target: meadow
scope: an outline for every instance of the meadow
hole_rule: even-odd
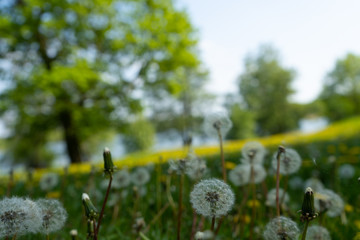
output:
[[[308,134],[291,133],[262,138],[228,142],[224,143],[224,165],[222,164],[219,146],[187,147],[155,153],[138,153],[114,161],[115,172],[106,173],[107,168],[103,163],[95,164],[87,163],[72,165],[62,169],[37,169],[24,172],[17,172],[1,177],[0,195],[4,197],[9,196],[27,197],[35,200],[44,198],[60,200],[69,215],[62,229],[48,234],[40,233],[17,236],[8,239],[94,239],[84,208],[83,193],[87,193],[98,213],[92,220],[98,222],[103,203],[106,196],[109,182],[109,174],[113,177],[112,184],[105,207],[98,238],[106,240],[117,239],[156,239],[160,240],[185,239],[301,239],[305,223],[300,220],[305,188],[311,187],[314,193],[316,217],[309,224],[307,239],[360,239],[360,170],[359,166],[360,154],[360,116],[331,125],[320,132]],[[193,191],[196,184],[206,183],[205,179],[223,179],[223,165],[226,173],[228,186],[233,193],[234,203],[226,210],[217,208],[207,217],[202,216],[202,209],[197,209]],[[300,168],[288,174],[279,173],[279,186],[287,194],[280,194],[279,208],[276,201],[277,170],[273,163],[282,145],[289,155],[293,149],[301,157]],[[282,225],[278,223],[273,226],[267,224],[278,215],[278,209],[281,215],[293,221],[295,234],[280,235],[276,227]],[[256,167],[251,167],[244,170],[238,165],[250,164],[248,159],[255,159],[253,148],[263,153],[258,163],[265,170],[257,172]],[[329,232],[318,236],[309,229],[313,226],[321,226]],[[278,235],[269,238],[270,231],[274,231]],[[214,201],[222,196],[217,194]],[[332,191],[327,197],[326,191]]]

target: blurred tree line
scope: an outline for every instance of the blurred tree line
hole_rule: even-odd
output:
[[[333,69],[326,75],[322,91],[318,97],[312,102],[305,104],[301,104],[291,101],[291,96],[295,92],[292,85],[296,75],[294,70],[281,65],[280,59],[277,50],[268,45],[262,45],[255,54],[249,54],[245,61],[244,72],[238,77],[238,83],[239,95],[228,95],[225,106],[230,113],[234,125],[233,130],[228,136],[229,139],[236,139],[257,136],[265,136],[273,134],[281,133],[298,129],[299,120],[308,117],[326,117],[330,122],[339,120],[360,114],[360,57],[353,54],[348,54],[344,58],[337,61]]]
[[[55,157],[49,143],[60,140],[65,143],[67,154],[72,163],[85,161],[102,147],[102,141],[120,132],[123,136],[123,143],[128,152],[152,148],[155,133],[175,130],[187,145],[192,135],[201,134],[203,116],[212,111],[210,106],[215,97],[203,89],[207,82],[208,72],[201,63],[197,49],[198,37],[186,13],[175,8],[172,0],[53,0],[46,1],[30,0],[8,0],[0,2],[0,71],[2,88],[0,92],[0,117],[10,131],[7,138],[4,158],[11,162],[24,162],[29,166],[37,167],[46,165]],[[309,115],[325,116],[334,121],[360,113],[360,57],[352,54],[336,62],[335,68],[326,76],[323,90],[318,99],[308,104],[300,104],[290,101],[294,91],[292,85],[296,75],[295,71],[282,65],[277,50],[269,46],[261,46],[257,52],[248,55],[244,62],[244,70],[238,78],[238,94],[227,96],[224,105],[230,114],[234,127],[227,137],[231,139],[237,139],[274,134],[297,129],[299,120]]]

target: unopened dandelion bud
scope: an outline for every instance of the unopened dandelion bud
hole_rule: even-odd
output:
[[[313,190],[309,187],[308,187],[305,192],[301,212],[301,220],[304,221],[310,221],[317,217],[317,213],[315,212],[314,201],[314,195]]]
[[[97,210],[91,201],[88,195],[89,194],[83,193],[82,196],[82,200],[85,210],[86,218],[87,216],[88,220],[95,220],[98,216],[98,212]]]
[[[76,240],[77,239],[78,231],[76,229],[72,229],[70,232],[70,235],[72,240]]]
[[[360,178],[359,176],[358,181],[360,184]]]
[[[115,168],[113,163],[110,150],[107,148],[105,148],[103,153],[104,163],[104,170],[105,174],[110,174],[110,175],[114,172],[114,168]]]

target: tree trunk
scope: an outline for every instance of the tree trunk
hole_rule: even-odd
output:
[[[64,133],[64,138],[66,143],[68,156],[69,156],[71,163],[80,163],[81,161],[81,152],[80,143],[76,132],[73,125],[72,116],[70,112],[66,110],[65,110],[60,113],[60,121],[62,125]]]

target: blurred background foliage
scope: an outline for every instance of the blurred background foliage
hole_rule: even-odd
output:
[[[45,1],[33,0],[7,0],[0,3],[0,56],[1,68],[0,115],[8,133],[2,137],[1,148],[4,160],[12,164],[23,163],[27,166],[40,167],[48,166],[56,156],[51,146],[54,142],[63,142],[70,163],[75,163],[90,160],[92,155],[103,147],[105,139],[111,140],[118,134],[122,134],[122,145],[126,152],[152,150],[158,134],[173,134],[186,145],[195,136],[201,137],[203,133],[201,126],[203,116],[212,111],[212,106],[220,99],[204,90],[210,73],[199,57],[197,32],[185,11],[177,9],[172,0],[74,0],[70,1],[56,0]],[[330,121],[336,121],[360,114],[360,57],[350,53],[336,62],[325,78],[322,93],[312,103],[302,104],[292,101],[293,85],[297,71],[282,64],[278,50],[269,45],[262,45],[257,52],[250,53],[244,61],[244,70],[238,77],[238,94],[229,94],[220,102],[229,113],[234,126],[227,139],[238,139],[282,133],[299,129],[299,121],[305,118],[325,117]]]

